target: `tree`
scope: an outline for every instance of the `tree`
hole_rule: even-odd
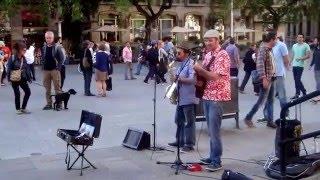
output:
[[[152,6],[155,2],[152,0],[147,0],[143,1],[139,0],[116,0],[116,6],[119,10],[123,12],[127,11],[128,7],[130,7],[130,4],[135,6],[138,12],[139,12],[144,16],[146,20],[145,25],[145,40],[148,41],[150,40],[152,26],[158,19],[164,11],[171,8],[172,6],[173,0],[161,0],[160,4],[160,8],[156,11],[154,10]]]
[[[300,3],[304,2],[304,0],[280,0],[276,2],[273,0],[247,0],[240,4],[239,3],[239,7],[241,7],[248,11],[252,16],[257,15],[259,15],[262,19],[264,24],[272,24],[274,30],[277,30],[281,22],[286,22],[291,21],[297,18],[297,16],[301,13],[302,9],[301,8]]]

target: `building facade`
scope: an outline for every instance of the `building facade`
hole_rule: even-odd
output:
[[[209,3],[210,5],[210,0],[174,0],[172,8],[164,11],[157,21],[153,26],[151,36],[152,39],[161,39],[167,36],[172,36],[171,29],[175,26],[179,26],[184,27],[198,31],[197,33],[190,33],[189,36],[197,36],[199,39],[201,35],[206,29],[206,23],[210,10]],[[109,1],[111,2],[101,3],[98,10],[91,22],[91,28],[93,29],[105,25],[113,25],[122,28],[126,29],[128,31],[116,32],[91,32],[91,39],[96,42],[100,41],[104,39],[115,41],[113,40],[125,42],[123,41],[133,40],[137,38],[144,38],[145,33],[144,26],[146,21],[144,16],[139,13],[134,6],[130,7],[127,13],[123,13],[115,11],[114,1]],[[156,1],[154,5],[153,4],[153,9],[158,10],[160,6],[160,1]]]

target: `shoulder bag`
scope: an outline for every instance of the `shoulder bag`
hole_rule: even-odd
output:
[[[86,57],[86,53],[87,49],[85,49],[84,54],[84,58],[83,56],[82,63],[84,68],[89,68],[90,66],[89,61],[88,63],[88,58]]]
[[[21,62],[20,68],[17,70],[12,70],[10,76],[10,81],[15,82],[17,82],[21,80],[22,69],[21,71],[23,64],[23,59]],[[14,56],[12,56],[13,60],[14,62]]]

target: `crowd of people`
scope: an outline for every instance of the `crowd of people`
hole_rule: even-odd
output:
[[[241,65],[239,49],[234,39],[229,37],[222,45],[219,32],[215,30],[208,30],[204,35],[204,45],[201,56],[202,64],[192,54],[194,49],[197,45],[187,40],[175,45],[171,42],[171,38],[157,41],[153,40],[145,44],[138,42],[139,52],[137,58],[138,62],[134,74],[134,57],[130,42],[126,42],[121,57],[125,65],[123,72],[125,80],[136,80],[145,64],[149,71],[143,81],[148,84],[151,77],[158,83],[167,83],[166,75],[170,70],[172,63],[177,63],[176,71],[171,72],[170,83],[177,83],[177,92],[175,122],[177,127],[176,132],[176,140],[168,145],[173,146],[181,146],[183,151],[193,151],[196,142],[195,133],[196,107],[200,102],[203,104],[204,114],[207,122],[210,139],[210,150],[208,158],[201,159],[202,163],[207,164],[208,171],[215,171],[222,168],[221,156],[223,151],[220,133],[223,110],[220,103],[231,100],[231,77],[238,77]],[[255,127],[252,118],[264,103],[264,118],[260,121],[266,121],[267,127],[276,128],[273,116],[274,97],[279,98],[280,106],[282,107],[288,102],[285,87],[287,71],[292,68],[296,91],[292,99],[308,94],[301,79],[306,62],[311,58],[311,50],[313,54],[309,69],[314,66],[314,71],[316,83],[316,90],[320,90],[320,45],[317,37],[311,45],[304,42],[304,37],[301,33],[297,37],[297,43],[293,45],[291,57],[287,46],[276,32],[270,31],[263,38],[261,42],[251,44],[242,61],[245,75],[238,89],[239,93],[245,93],[245,88],[251,77],[253,81],[253,93],[258,96],[257,101],[246,115],[243,122],[250,128]],[[34,44],[21,41],[14,43],[12,55],[9,48],[5,46],[4,42],[0,40],[0,67],[1,85],[5,85],[4,78],[7,77],[7,81],[11,83],[15,98],[15,107],[18,114],[28,114],[27,105],[31,92],[28,84],[37,79],[35,73],[34,66],[36,54]],[[91,91],[91,83],[93,73],[96,83],[97,97],[107,97],[107,91],[112,90],[113,55],[110,51],[110,43],[103,41],[96,44],[86,39],[82,44],[80,60],[80,67],[83,75],[85,96],[96,96]],[[66,53],[60,41],[54,41],[54,33],[48,30],[45,34],[45,42],[41,52],[41,60],[43,68],[43,84],[45,88],[46,104],[42,110],[52,110],[51,88],[53,83],[55,94],[61,94],[65,77],[65,69]],[[20,98],[20,87],[24,92],[24,97],[21,105]],[[313,101],[320,101],[319,97]],[[198,84],[202,78],[202,84]]]

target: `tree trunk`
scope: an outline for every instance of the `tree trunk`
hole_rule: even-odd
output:
[[[146,19],[145,30],[145,42],[149,42],[151,37],[151,30],[152,22],[150,19],[149,21],[147,17]]]
[[[280,24],[280,18],[274,17],[272,21],[273,23],[273,29],[276,33],[278,29]]]

